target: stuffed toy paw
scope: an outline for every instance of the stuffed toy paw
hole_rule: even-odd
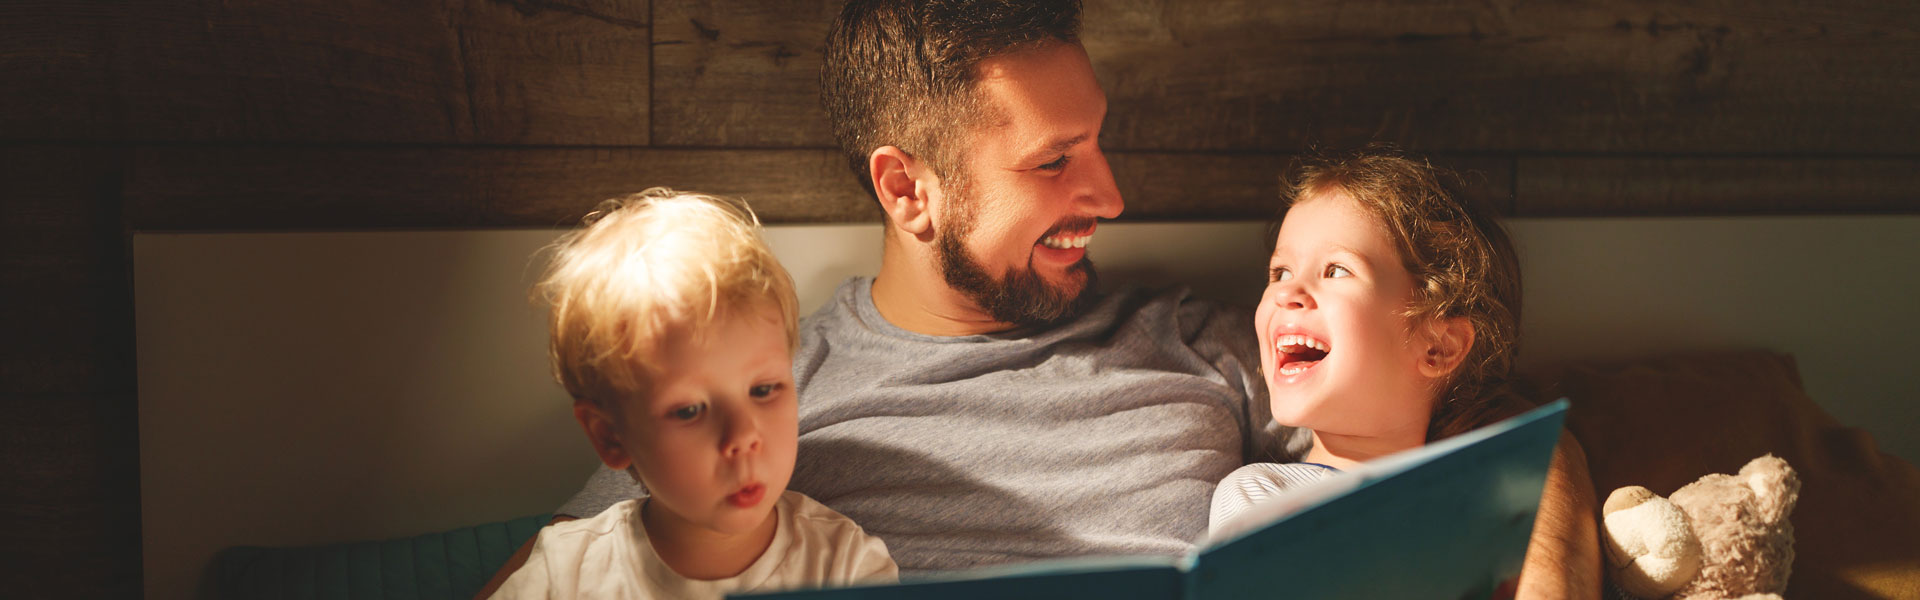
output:
[[[1793,558],[1793,532],[1788,517],[1796,503],[1800,484],[1796,474],[1782,459],[1769,455],[1752,460],[1736,475],[1710,474],[1663,499],[1643,487],[1631,486],[1614,491],[1603,506],[1603,536],[1613,580],[1625,592],[1643,598],[1777,598],[1786,585]]]

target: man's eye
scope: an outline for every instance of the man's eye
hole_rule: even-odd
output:
[[[764,398],[772,396],[775,392],[779,390],[781,386],[780,384],[762,384],[751,387],[749,391],[751,396],[755,398]]]
[[[1277,282],[1290,280],[1293,277],[1291,271],[1285,267],[1271,267],[1269,273],[1269,278],[1270,282]]]
[[[1038,169],[1048,171],[1058,171],[1063,169],[1071,161],[1071,156],[1063,155],[1053,161],[1038,166]]]
[[[692,420],[697,418],[705,412],[708,405],[704,403],[678,407],[671,411],[670,416],[675,419],[682,420]]]
[[[1351,271],[1342,265],[1335,264],[1331,264],[1327,266],[1324,277],[1331,278],[1349,277],[1352,276]]]

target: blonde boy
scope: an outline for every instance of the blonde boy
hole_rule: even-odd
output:
[[[537,290],[551,305],[550,354],[555,375],[573,398],[574,413],[604,464],[632,475],[649,493],[615,505],[595,517],[551,525],[541,532],[525,565],[508,578],[495,598],[717,598],[728,592],[828,586],[897,578],[897,570],[883,543],[843,516],[801,494],[786,490],[796,454],[797,412],[791,362],[796,336],[796,299],[791,280],[759,236],[757,219],[744,205],[717,198],[657,188],[605,202],[555,245],[553,264]]]

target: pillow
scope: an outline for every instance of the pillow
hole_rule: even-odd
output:
[[[1838,423],[1805,395],[1793,358],[1780,354],[1753,352],[1676,357],[1606,365],[1574,365],[1537,371],[1522,379],[1532,398],[1571,398],[1568,428],[1583,445],[1599,499],[1626,485],[1642,485],[1664,496],[1708,473],[1733,473],[1751,459],[1770,452],[1786,460],[1802,477],[1801,499],[1791,518],[1796,534],[1796,557],[1785,596],[1808,598],[1874,597],[1920,598],[1920,472],[1911,463],[1880,451],[1869,433]]]

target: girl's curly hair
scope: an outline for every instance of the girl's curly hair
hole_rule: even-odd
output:
[[[1401,261],[1416,283],[1415,297],[1404,314],[1415,322],[1444,318],[1466,317],[1473,327],[1474,339],[1466,359],[1443,386],[1428,428],[1428,441],[1449,437],[1518,412],[1525,407],[1506,385],[1518,347],[1522,297],[1519,259],[1508,236],[1490,208],[1461,193],[1465,183],[1455,173],[1406,156],[1391,147],[1375,145],[1351,154],[1309,158],[1282,195],[1287,207],[1327,193],[1342,192],[1381,221],[1400,254]]]

